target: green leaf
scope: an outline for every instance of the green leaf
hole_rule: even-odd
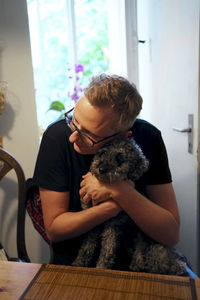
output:
[[[57,120],[59,120],[63,118],[64,117],[64,113],[62,113],[58,118]]]
[[[51,102],[50,106],[48,110],[61,111],[65,110],[65,108],[64,104],[60,101],[56,100],[56,101]]]

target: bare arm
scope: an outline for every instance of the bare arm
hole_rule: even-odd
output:
[[[125,182],[121,182],[120,186],[119,186],[111,192],[113,198],[129,215],[144,232],[151,237],[161,243],[171,247],[175,245],[179,241],[180,220],[177,206],[174,192],[172,184],[152,185],[147,187],[147,192],[150,199],[146,198]]]
[[[142,230],[148,235],[159,242],[168,246],[173,246],[179,241],[180,220],[175,196],[172,184],[151,185],[147,186],[148,199],[138,192],[137,192],[135,188],[127,182],[123,181],[110,185],[99,182],[95,177],[88,173],[84,178],[81,184],[81,189],[80,194],[85,195],[83,199],[87,202],[91,198],[93,199],[93,203],[97,203],[103,200],[110,198],[114,199]]]
[[[58,192],[40,188],[40,193],[42,204],[43,215],[45,227],[48,235],[49,239],[56,242],[76,237],[88,231],[94,227],[111,218],[115,216],[119,213],[121,209],[117,203],[111,200],[100,204],[83,211],[77,212],[69,212],[69,201],[70,201],[68,192]]]

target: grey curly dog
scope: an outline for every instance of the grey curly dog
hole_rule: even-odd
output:
[[[143,233],[126,213],[123,210],[119,215],[97,226],[85,234],[83,241],[77,256],[72,265],[74,266],[93,267],[107,269],[115,268],[115,265],[119,248],[123,247],[126,251],[127,256],[130,260],[126,269],[137,272],[142,272],[177,275],[182,276],[187,276],[185,259],[180,258],[175,249],[166,247],[158,243]],[[117,138],[102,146],[95,155],[91,164],[90,171],[99,180],[106,183],[111,183],[123,180],[129,180],[134,181],[140,178],[145,171],[147,171],[149,163],[143,154],[140,148],[132,138]],[[86,209],[92,205],[86,205],[81,201],[82,208]]]

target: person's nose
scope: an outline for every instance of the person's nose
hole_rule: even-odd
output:
[[[74,133],[73,131],[69,138],[70,143],[73,143],[79,140],[80,138],[79,134],[75,129]]]

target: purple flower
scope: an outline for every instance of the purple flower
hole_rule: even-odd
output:
[[[77,73],[85,71],[84,70],[84,66],[82,64],[79,64],[75,65],[75,72]]]
[[[76,102],[79,98],[78,94],[75,92],[71,95],[72,100],[74,100]]]
[[[74,86],[73,91],[71,94],[69,91],[68,95],[71,99],[72,100],[76,103],[77,101],[80,97],[80,93],[82,93],[83,89],[80,87],[79,82],[80,79],[82,75],[83,74],[80,74],[81,76],[77,75],[79,73],[84,72],[84,65],[80,64],[76,64],[75,67],[75,73],[76,73]],[[73,77],[68,77],[71,78]]]

